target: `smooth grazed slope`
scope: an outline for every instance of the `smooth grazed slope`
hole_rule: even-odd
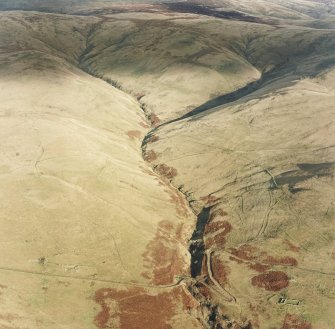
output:
[[[50,15],[1,13],[1,88],[1,120],[1,162],[0,166],[1,184],[1,246],[0,279],[1,295],[0,328],[105,328],[110,327],[135,328],[149,317],[163,328],[180,328],[199,325],[185,311],[190,294],[178,282],[177,275],[187,275],[189,263],[187,240],[194,220],[193,215],[185,206],[178,192],[152,172],[143,160],[140,145],[147,130],[144,114],[135,100],[104,82],[88,75],[71,64],[74,54],[81,51],[80,40],[74,35],[74,40],[64,39],[64,35],[71,35],[75,27],[79,34],[86,30],[81,20]],[[121,313],[113,311],[112,304],[123,298],[138,298],[134,304],[120,304]],[[166,310],[157,313],[161,303],[166,305]],[[142,312],[142,307],[150,307],[146,312]],[[134,317],[136,306],[138,314]]]

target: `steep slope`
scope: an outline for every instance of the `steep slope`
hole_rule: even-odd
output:
[[[177,15],[172,18],[170,13],[147,14],[127,14],[111,15],[106,18],[98,31],[92,35],[90,48],[81,64],[96,74],[112,79],[124,90],[133,94],[145,105],[148,116],[153,113],[151,120],[155,125],[185,113],[191,109],[220,94],[227,93],[244,86],[250,82],[259,79],[260,72],[243,57],[226,46],[225,34],[218,32],[222,26],[219,22],[211,22],[207,19],[186,15]],[[232,23],[230,27],[229,38],[240,37],[240,23]]]
[[[279,29],[268,29],[262,36],[249,30],[240,39],[227,42],[234,51],[242,55],[263,72],[262,79],[228,95],[223,95],[206,103],[190,112],[155,129],[146,138],[143,148],[158,173],[175,172],[169,177],[174,185],[186,195],[191,206],[198,214],[198,221],[190,245],[192,275],[198,282],[190,286],[190,290],[209,314],[207,318],[214,329],[216,325],[229,327],[229,319],[234,319],[250,328],[332,328],[334,321],[334,241],[334,173],[335,167],[334,140],[335,132],[333,106],[334,100],[334,30],[310,29],[310,22],[307,27],[291,25],[288,19]],[[212,302],[208,306],[208,295]]]
[[[51,15],[1,13],[1,78],[0,82],[1,106],[1,162],[0,166],[2,207],[0,216],[1,234],[0,280],[1,294],[0,328],[114,328],[172,328],[199,327],[198,322],[185,311],[192,298],[178,277],[189,274],[189,257],[187,249],[187,236],[191,234],[194,218],[179,193],[150,170],[142,158],[141,141],[148,129],[143,112],[135,100],[106,83],[83,72],[62,58],[65,51],[70,61],[76,44],[68,39],[62,44],[62,37],[52,39],[51,31],[33,31],[42,21],[45,28],[50,25],[70,36],[74,26],[80,29],[82,20]]]
[[[192,207],[200,212],[204,208],[210,210],[203,229],[205,237],[197,241],[203,242],[207,255],[211,254],[213,276],[235,298],[230,309],[223,296],[217,300],[223,311],[238,316],[238,309],[243,309],[242,314],[252,320],[253,328],[281,327],[286,312],[297,315],[317,328],[332,328],[333,321],[334,247],[334,160],[335,130],[333,116],[334,89],[316,80],[296,82],[293,86],[265,92],[263,98],[259,97],[216,109],[209,114],[166,125],[155,131],[146,147],[146,153],[155,154],[154,166],[159,173],[161,166],[172,168],[179,174],[172,178],[173,184],[186,194]],[[281,296],[299,302],[299,307],[278,304]],[[207,270],[203,269],[200,274],[206,283]]]

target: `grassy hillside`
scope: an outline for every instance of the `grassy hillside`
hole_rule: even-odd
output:
[[[204,220],[202,215],[207,208],[208,213],[200,240],[193,240],[193,244],[204,248],[202,259],[203,266],[197,274],[204,284],[210,280],[213,290],[211,294],[217,318],[228,313],[241,320],[247,316],[253,328],[331,328],[334,320],[332,309],[334,274],[332,270],[334,261],[334,200],[333,196],[334,182],[334,126],[333,121],[334,83],[333,30],[320,30],[291,25],[287,22],[278,28],[269,28],[261,34],[250,30],[240,39],[226,40],[232,49],[243,56],[264,74],[260,81],[229,95],[224,95],[206,103],[178,119],[154,129],[144,144],[145,153],[151,155],[152,165],[158,173],[163,165],[176,173],[170,180],[186,195],[191,207],[198,212],[198,223]],[[205,303],[208,292],[200,291],[198,283],[191,288],[206,310],[214,310]],[[224,289],[219,296],[214,291],[219,284]]]
[[[191,233],[194,217],[179,192],[167,184],[148,167],[141,155],[141,141],[148,130],[145,116],[136,100],[103,81],[87,74],[71,64],[83,48],[80,36],[95,19],[76,19],[55,15],[10,13],[1,15],[1,72],[0,91],[1,161],[0,166],[2,207],[0,216],[2,249],[0,267],[1,306],[0,328],[107,328],[121,322],[122,328],[129,328],[137,323],[145,324],[148,316],[160,326],[169,322],[174,329],[191,325],[199,328],[198,324],[184,309],[190,295],[176,278],[189,273],[189,256],[187,250],[187,238]],[[135,304],[120,304],[121,318],[111,310],[111,297],[122,300],[126,295]],[[144,313],[140,310],[143,305],[151,309]],[[160,310],[160,304],[165,304],[168,309]]]
[[[93,2],[87,1],[0,1],[0,52],[0,95],[1,156],[0,165],[2,209],[0,215],[2,253],[0,265],[0,328],[67,328],[176,329],[189,328],[332,329],[334,321],[334,177],[335,160],[334,147],[335,49],[333,4],[327,1],[244,1],[224,0],[200,2],[123,4],[110,1]]]
[[[222,308],[221,312],[230,312],[238,317],[237,309],[243,309],[243,315],[252,318],[253,327],[260,328],[272,327],[280,328],[286,313],[293,314],[299,321],[313,324],[313,328],[331,328],[334,319],[332,309],[334,275],[333,271],[334,257],[334,182],[334,132],[332,105],[335,97],[332,70],[327,75],[313,79],[300,80],[289,86],[272,85],[270,89],[264,89],[231,104],[216,108],[208,114],[200,115],[164,126],[154,132],[146,147],[146,153],[155,155],[154,166],[158,172],[163,165],[174,169],[177,175],[172,178],[173,184],[185,193],[193,209],[197,209],[199,214],[204,207],[211,210],[204,237],[205,248],[210,256],[213,275],[235,299],[229,307],[225,302],[225,295],[217,299]],[[282,296],[299,302],[299,307],[277,304]],[[279,271],[284,278],[268,276]],[[209,274],[204,270],[200,273],[204,279]]]

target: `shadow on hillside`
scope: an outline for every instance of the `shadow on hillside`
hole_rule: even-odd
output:
[[[178,118],[166,122],[156,127],[156,129],[165,125],[189,118],[192,122],[199,119],[198,114],[209,112],[214,109],[221,110],[227,105],[230,105],[235,102],[240,101],[246,101],[246,99],[260,99],[266,96],[270,90],[273,92],[277,89],[284,87],[292,86],[297,80],[304,78],[314,78],[326,71],[335,65],[335,56],[331,56],[311,65],[307,69],[305,65],[303,70],[299,69],[299,66],[295,64],[284,65],[262,74],[260,80],[254,81],[239,89],[230,93],[221,95],[204,103]],[[270,88],[270,84],[278,83],[274,89]]]

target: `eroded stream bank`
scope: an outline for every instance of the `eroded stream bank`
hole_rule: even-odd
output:
[[[189,311],[197,320],[204,329],[228,329],[235,325],[235,329],[252,329],[248,326],[240,326],[237,322],[226,315],[222,308],[221,302],[236,303],[236,299],[234,300],[231,295],[220,286],[216,279],[212,269],[212,253],[211,249],[206,248],[205,239],[206,232],[211,221],[221,211],[212,211],[215,205],[206,206],[202,208],[200,212],[193,208],[188,201],[187,195],[178,187],[178,193],[182,194],[189,208],[196,216],[194,223],[194,228],[188,240],[190,258],[189,271],[190,277],[183,278],[183,282],[194,300],[196,306]],[[156,136],[152,133],[157,130],[154,127],[145,137],[142,143],[142,155],[155,172],[164,179],[165,183],[173,186],[171,174],[169,170],[162,172],[160,165],[153,166],[151,162],[152,154],[146,151],[146,146]],[[228,233],[231,228],[229,226],[225,228]]]
[[[173,186],[173,179],[177,174],[177,170],[171,168],[164,164],[157,164],[157,154],[151,149],[147,151],[147,146],[159,138],[156,134],[159,127],[153,127],[144,138],[142,144],[142,154],[143,158],[153,170],[164,180],[165,184],[170,185],[181,194],[189,208],[196,216],[194,223],[194,229],[189,234],[188,245],[188,249],[190,257],[189,272],[190,276],[183,278],[183,283],[193,298],[195,307],[187,311],[199,322],[204,329],[226,329],[230,328],[239,329],[252,329],[252,325],[248,319],[242,316],[242,312],[237,300],[226,288],[225,284],[221,284],[225,269],[219,261],[215,252],[216,248],[222,248],[225,243],[227,235],[231,232],[232,228],[230,223],[222,219],[226,214],[215,201],[207,202],[199,212],[199,203],[197,203],[198,208],[195,208],[189,201],[189,194],[184,193],[182,188],[177,186]]]
[[[177,273],[177,279],[179,274],[181,275],[177,283],[175,282],[170,285],[165,285],[165,287],[175,287],[181,284],[187,289],[194,301],[187,304],[193,305],[188,310],[191,316],[205,329],[221,329],[230,328],[236,324],[236,328],[243,329],[252,328],[250,327],[240,326],[233,320],[223,313],[220,306],[220,298],[221,292],[218,288],[211,267],[211,257],[208,256],[204,239],[206,231],[206,227],[209,223],[212,215],[211,211],[213,206],[204,207],[200,212],[195,210],[188,201],[186,194],[172,184],[172,179],[174,175],[173,169],[163,165],[153,166],[150,160],[150,155],[146,151],[147,144],[153,141],[154,133],[160,127],[155,127],[150,119],[150,115],[146,110],[146,106],[130,93],[122,89],[119,83],[94,72],[88,68],[80,67],[88,74],[102,80],[132,97],[137,102],[139,107],[143,111],[148,127],[151,127],[144,137],[141,144],[142,157],[147,164],[162,180],[167,187],[181,196],[172,199],[178,208],[179,198],[183,199],[186,205],[189,209],[196,217],[194,224],[194,229],[190,235],[188,241],[189,242],[188,249],[190,256],[189,272],[190,276],[186,277],[181,273]],[[179,259],[171,259],[170,267],[174,268]],[[227,300],[224,295],[222,300]],[[164,285],[157,285],[164,288]]]

